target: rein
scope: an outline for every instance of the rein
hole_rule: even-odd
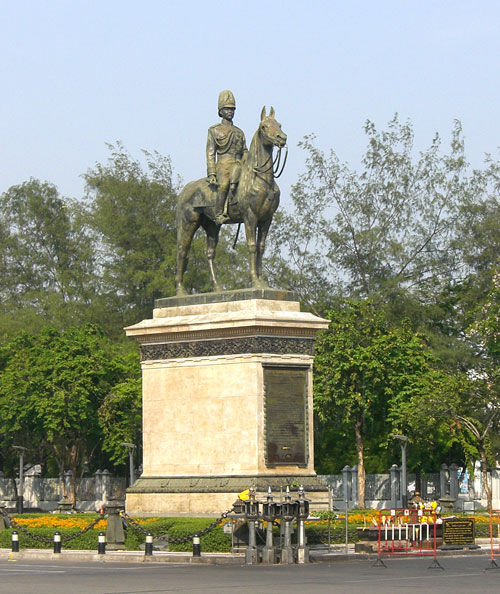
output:
[[[271,170],[274,178],[279,178],[282,174],[284,170],[286,164],[288,153],[288,147],[289,146],[285,145],[285,153],[283,162],[281,165],[282,147],[279,147],[277,154],[274,160],[270,163],[272,157],[272,153],[268,158],[265,163],[261,166],[257,165],[254,167],[254,171],[259,174],[264,174],[269,173]]]

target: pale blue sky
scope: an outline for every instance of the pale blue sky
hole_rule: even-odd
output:
[[[284,197],[304,168],[304,153],[295,145],[306,134],[316,132],[320,148],[333,148],[344,162],[358,163],[366,145],[362,126],[368,117],[382,129],[396,112],[413,121],[418,147],[425,148],[438,130],[447,141],[455,117],[463,122],[467,154],[474,165],[481,165],[485,151],[497,154],[500,143],[500,96],[499,73],[500,43],[500,1],[492,1],[389,1],[240,1],[141,0],[0,0],[1,32],[0,39],[1,115],[0,191],[33,177],[54,182],[63,194],[79,198],[83,193],[82,172],[109,155],[105,143],[121,140],[135,157],[142,148],[170,155],[176,172],[186,181],[205,175],[205,146],[207,126],[217,122],[217,99],[220,89],[233,89],[237,103],[236,122],[250,139],[256,127],[262,105],[272,105],[289,138],[290,157],[281,185]]]

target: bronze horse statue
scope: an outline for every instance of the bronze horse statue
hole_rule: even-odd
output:
[[[267,116],[265,106],[261,113],[261,120],[251,142],[248,153],[242,161],[240,179],[234,196],[228,199],[227,212],[229,219],[225,224],[244,223],[249,255],[251,282],[253,288],[266,288],[267,285],[262,277],[262,265],[266,239],[273,216],[279,204],[280,191],[274,179],[282,173],[286,160],[286,155],[279,173],[281,150],[286,144],[286,135],[275,118],[274,107]],[[221,226],[215,223],[215,193],[209,184],[207,177],[187,183],[179,195],[177,211],[177,264],[176,289],[179,296],[187,294],[182,280],[188,263],[189,251],[194,234],[200,226],[205,230],[207,237],[206,253],[214,291],[222,290],[217,281],[213,264]],[[279,147],[278,155],[273,162],[273,147]]]

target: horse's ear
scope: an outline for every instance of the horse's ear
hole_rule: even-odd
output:
[[[270,110],[269,117],[274,119],[275,117],[275,112],[274,107],[271,106]]]
[[[261,122],[266,116],[266,108],[264,105],[261,112]]]

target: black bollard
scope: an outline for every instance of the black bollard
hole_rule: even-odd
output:
[[[13,531],[11,536],[12,540],[12,552],[16,552],[15,553],[19,552],[19,536],[17,531]]]
[[[153,537],[152,535],[149,531],[146,536],[145,545],[145,556],[149,556],[153,555]]]
[[[54,546],[53,551],[56,555],[61,553],[61,536],[60,532],[56,531],[54,534],[54,542],[53,540]]]
[[[98,554],[102,555],[106,553],[106,537],[104,532],[99,532],[98,537]]]
[[[198,534],[193,535],[193,557],[200,557],[201,555],[201,547],[200,538]]]

